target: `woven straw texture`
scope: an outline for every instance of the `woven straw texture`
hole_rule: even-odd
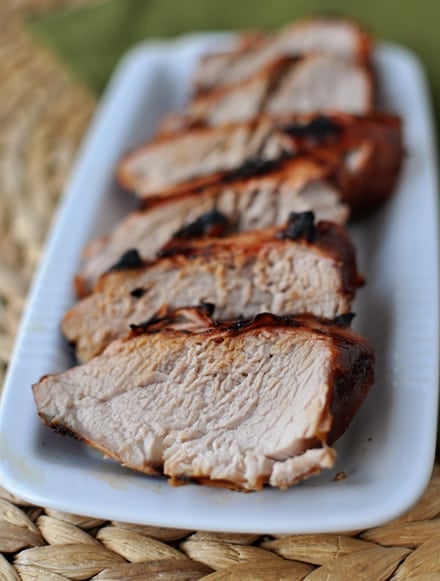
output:
[[[166,529],[98,520],[29,505],[0,488],[0,581],[27,580],[56,581],[65,579],[148,580],[300,580],[354,580],[417,579],[426,581],[440,578],[440,468],[436,466],[428,489],[420,503],[401,519],[375,529],[330,535],[263,536]],[[24,14],[55,5],[54,0],[1,0],[0,5],[0,127],[0,385],[3,379],[32,274],[40,257],[42,245],[68,171],[95,104],[94,99],[73,81],[58,63],[27,35],[22,25]],[[85,2],[56,2],[57,7]]]

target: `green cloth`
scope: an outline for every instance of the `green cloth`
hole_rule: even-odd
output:
[[[151,38],[170,37],[194,30],[237,29],[262,27],[267,28],[277,27],[294,19],[319,13],[341,14],[355,18],[371,31],[376,38],[400,43],[417,53],[427,71],[436,111],[440,120],[440,67],[437,62],[440,45],[440,3],[436,0],[371,0],[367,1],[341,0],[272,0],[268,1],[244,0],[108,0],[97,2],[92,2],[84,7],[60,11],[53,11],[28,19],[31,30],[61,57],[81,80],[98,94],[102,91],[118,59],[134,43]]]

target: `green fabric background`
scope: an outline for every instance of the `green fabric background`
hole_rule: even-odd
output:
[[[102,0],[81,8],[53,11],[29,19],[29,24],[34,34],[56,52],[68,65],[77,77],[98,94],[102,91],[110,74],[118,59],[132,44],[148,38],[169,37],[194,30],[233,29],[263,27],[267,28],[276,27],[296,18],[323,12],[351,16],[358,20],[378,38],[402,44],[415,51],[425,66],[432,92],[437,119],[440,119],[440,0],[271,0],[267,1],[247,0]]]

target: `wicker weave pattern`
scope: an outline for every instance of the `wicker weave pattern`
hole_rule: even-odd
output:
[[[336,534],[279,536],[273,537],[245,534],[211,533],[109,522],[27,505],[0,488],[0,550],[6,558],[0,558],[0,578],[5,580],[112,579],[228,580],[232,579],[249,580],[339,580],[440,579],[440,494],[440,468],[436,468],[429,487],[421,501],[404,517],[387,525],[364,531]]]
[[[28,505],[0,488],[0,580],[10,581],[25,580],[55,581],[64,579],[149,580],[285,580],[353,580],[418,579],[426,581],[440,578],[440,469],[436,468],[428,490],[417,506],[404,517],[383,527],[337,535],[302,535],[274,537],[166,529],[98,520]],[[95,105],[93,98],[73,82],[58,63],[28,37],[22,27],[22,14],[60,4],[74,5],[85,1],[27,0],[3,0],[0,4],[0,128],[0,385],[8,361],[32,273],[40,257],[42,245],[61,190],[79,142]]]
[[[3,0],[0,4],[0,197],[0,385],[8,361],[31,276],[40,257],[42,246],[59,196],[78,145],[94,106],[93,98],[74,83],[58,64],[33,43],[22,28],[22,14],[27,9],[36,10],[50,3],[36,0],[25,2]]]

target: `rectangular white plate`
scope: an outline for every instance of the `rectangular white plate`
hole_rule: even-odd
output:
[[[355,326],[377,348],[377,382],[348,432],[336,445],[338,458],[334,468],[285,492],[268,489],[260,493],[245,494],[194,485],[172,488],[162,479],[149,477],[121,468],[76,441],[59,436],[41,424],[36,413],[30,386],[44,374],[58,372],[71,365],[70,354],[59,333],[59,321],[74,299],[71,282],[86,242],[109,229],[133,204],[114,184],[114,168],[122,153],[148,139],[165,111],[183,104],[189,77],[197,55],[225,38],[220,35],[194,35],[170,42],[141,45],[128,54],[119,66],[94,119],[63,198],[23,320],[1,402],[0,421],[0,482],[18,496],[40,505],[103,518],[193,529],[271,533],[318,532],[367,528],[391,519],[409,508],[422,493],[430,477],[435,447],[438,386],[438,275],[435,155],[432,131],[433,127],[424,77],[417,60],[403,48],[382,44],[376,52],[381,107],[401,114],[405,124],[406,157],[403,174],[394,197],[378,214],[351,229],[359,250],[359,263],[368,283],[357,299]],[[347,479],[334,482],[336,472],[345,471]]]

